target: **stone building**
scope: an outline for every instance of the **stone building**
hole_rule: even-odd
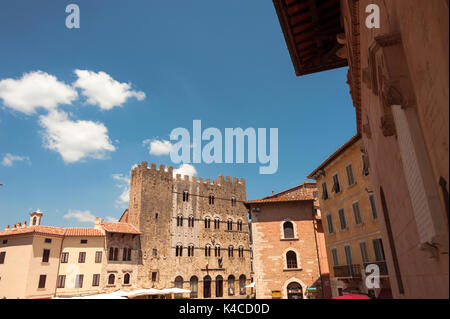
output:
[[[449,46],[448,42],[449,22],[449,0],[424,1],[420,0],[274,0],[275,6],[297,76],[349,65],[348,82],[356,113],[358,133],[362,135],[362,146],[365,153],[375,196],[376,206],[380,208],[380,223],[393,294],[394,298],[449,298],[449,141]],[[378,17],[379,25],[373,23]]]
[[[292,299],[315,298],[330,298],[329,276],[324,239],[320,216],[320,212],[314,204],[317,200],[317,191],[315,183],[306,183],[285,191],[257,200],[249,201],[245,203],[251,214],[251,232],[254,269],[254,279],[256,294],[256,298],[288,298]]]
[[[325,237],[330,272],[332,293],[334,297],[342,295],[344,291],[370,294],[374,297],[388,297],[391,293],[389,278],[386,265],[383,242],[379,222],[379,218],[374,196],[369,177],[369,171],[365,165],[363,155],[360,149],[361,143],[361,135],[355,135],[331,155],[312,172],[308,177],[316,180],[319,187],[320,206],[326,230]],[[366,287],[366,270],[367,265],[377,265],[379,270],[379,287]],[[373,271],[368,271],[369,275]]]
[[[192,177],[177,175],[173,178],[173,168],[161,165],[158,170],[153,162],[149,168],[147,162],[143,162],[132,170],[130,182],[130,199],[128,211],[123,214],[120,221],[132,224],[141,231],[141,244],[142,264],[138,268],[138,281],[140,286],[147,288],[152,287],[157,288],[176,287],[190,289],[192,298],[214,298],[244,296],[249,292],[245,287],[250,281],[250,262],[249,229],[247,211],[244,205],[246,198],[245,180],[221,176],[214,180]]]

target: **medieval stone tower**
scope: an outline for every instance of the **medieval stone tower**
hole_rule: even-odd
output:
[[[217,180],[213,180],[200,178],[178,175],[174,178],[172,167],[165,168],[162,164],[158,170],[153,162],[149,168],[147,162],[143,162],[131,171],[129,210],[122,216],[121,221],[128,222],[138,227],[141,232],[141,262],[138,273],[138,282],[141,287],[167,288],[176,286],[191,290],[191,297],[208,298],[247,295],[251,289],[244,289],[251,279],[250,266],[249,228],[246,208],[243,203],[246,199],[245,179],[225,177],[220,174]]]

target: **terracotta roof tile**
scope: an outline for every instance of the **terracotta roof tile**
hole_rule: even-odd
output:
[[[66,229],[65,235],[68,236],[78,236],[95,237],[99,237],[104,236],[102,232],[100,230],[92,228],[66,228],[65,231]]]
[[[0,236],[6,236],[20,234],[35,233],[52,235],[63,236],[65,232],[65,229],[61,227],[39,226],[29,226],[29,227],[13,229],[5,230],[1,232],[0,231]]]
[[[281,196],[275,197],[265,198],[258,200],[247,201],[245,202],[246,204],[267,203],[288,202],[303,201],[313,201],[316,199],[312,196],[304,195],[286,196]]]
[[[136,228],[132,225],[128,223],[116,222],[103,222],[103,226],[106,231],[109,232],[120,233],[137,234],[141,234],[141,232]]]

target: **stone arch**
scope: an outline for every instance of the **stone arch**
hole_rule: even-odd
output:
[[[307,299],[306,290],[308,286],[301,280],[295,277],[292,277],[286,281],[285,282],[282,287],[282,297],[283,299],[287,299],[287,288],[290,283],[292,283],[296,282],[300,284],[302,288],[303,299]]]

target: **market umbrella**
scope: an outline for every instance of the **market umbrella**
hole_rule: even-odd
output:
[[[346,294],[342,296],[334,297],[331,299],[372,299],[369,296],[360,294],[350,293],[351,294]]]

